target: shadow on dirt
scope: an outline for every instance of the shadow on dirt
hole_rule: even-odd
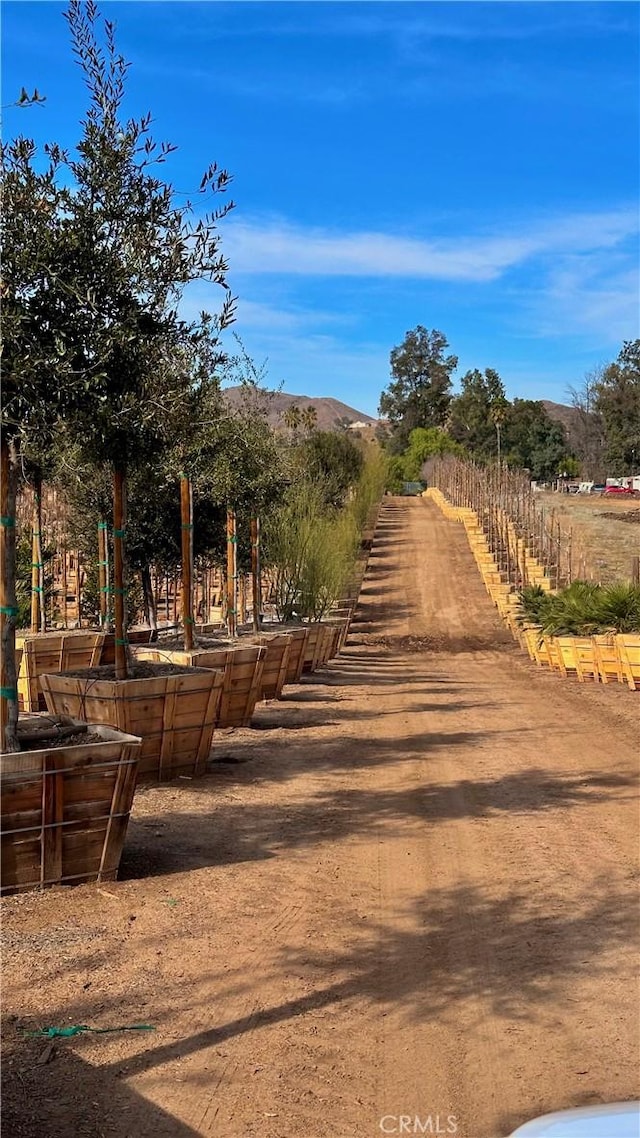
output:
[[[609,802],[611,806],[630,797],[626,792],[638,782],[635,777],[613,773],[594,776],[560,776],[544,769],[532,769],[491,780],[462,779],[454,783],[395,791],[343,789],[319,792],[304,802],[236,803],[220,796],[219,780],[203,779],[192,781],[184,813],[164,809],[156,815],[131,818],[120,870],[120,880],[168,875],[211,866],[271,858],[289,850],[349,837],[372,839],[409,822],[432,828],[452,820],[497,818],[504,813],[528,815]],[[423,750],[472,745],[479,741],[475,734],[435,735]],[[317,771],[336,769],[335,759],[318,746],[309,758]],[[236,782],[253,781],[246,765],[230,762]],[[367,764],[367,756],[359,756],[358,767]]]
[[[467,1001],[485,1003],[493,1015],[513,1023],[532,1022],[556,1012],[568,982],[611,972],[608,954],[637,942],[638,922],[635,893],[604,877],[576,896],[569,913],[558,902],[531,891],[510,891],[497,898],[474,886],[429,890],[406,911],[398,911],[399,923],[371,923],[354,946],[326,957],[321,950],[283,948],[264,980],[296,975],[304,980],[304,994],[273,1006],[256,1005],[254,989],[245,974],[229,973],[228,984],[246,985],[248,1013],[221,1023],[211,1011],[211,1025],[181,1039],[162,1042],[126,1059],[127,1078],[220,1045],[238,1036],[291,1020],[337,1007],[348,1001],[393,1012],[407,1023],[433,1023]],[[172,1020],[172,1001],[178,1001],[182,1012],[206,1009],[201,993],[207,992],[210,979],[206,969],[195,982],[170,981],[159,1023]],[[80,1022],[91,1022],[92,999],[84,997],[74,1006],[61,1009],[59,1015]],[[107,1088],[121,1063],[100,1067]],[[578,1088],[574,1097],[559,1106],[584,1102]],[[591,1094],[597,1099],[601,1084],[596,1075]],[[214,1072],[209,1068],[200,1078],[211,1080]],[[470,944],[482,944],[482,951],[469,951]],[[606,1072],[602,1072],[602,1091],[606,1093]],[[190,1076],[195,1089],[199,1080]],[[212,1049],[212,1064],[218,1062]]]
[[[3,1131],[7,1138],[67,1138],[71,1133],[78,1138],[95,1138],[99,1135],[109,1135],[163,1138],[196,1138],[199,1133],[146,1099],[123,1081],[118,1070],[104,1068],[85,1061],[70,1045],[70,1040],[59,1041],[53,1047],[42,1040],[24,1039],[12,1024],[4,1024],[2,1031],[4,1050],[2,1069],[2,1117]],[[51,1048],[51,1060],[43,1061],[47,1048]]]

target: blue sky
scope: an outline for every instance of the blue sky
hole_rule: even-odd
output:
[[[163,170],[178,191],[192,191],[212,160],[230,171],[235,209],[222,223],[223,247],[230,264],[230,283],[239,300],[236,330],[258,365],[267,359],[269,384],[300,394],[333,396],[373,415],[389,378],[389,353],[417,323],[443,331],[460,360],[458,376],[471,367],[497,367],[511,396],[567,401],[567,385],[579,383],[586,371],[615,357],[623,341],[638,337],[639,9],[632,3],[243,2],[130,2],[101,4],[101,13],[117,22],[119,47],[131,62],[127,112],[153,112],[155,135],[180,147]],[[62,3],[3,2],[3,105],[34,85],[48,97],[44,107],[4,111],[4,132],[74,145],[86,102],[82,78],[70,50]],[[203,285],[189,298],[194,308],[219,306],[217,291]]]

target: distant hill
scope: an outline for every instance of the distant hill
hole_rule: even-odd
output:
[[[552,420],[560,422],[564,429],[570,453],[581,454],[587,467],[593,475],[598,477],[602,474],[601,465],[603,453],[602,442],[602,431],[597,414],[582,411],[574,407],[543,400],[542,404]],[[589,460],[586,455],[592,455]]]
[[[372,437],[379,420],[340,401],[330,397],[313,397],[258,389],[255,393],[251,392],[248,397],[257,414],[264,415],[272,428],[282,428],[284,424],[284,414],[295,404],[301,411],[312,405],[316,410],[318,430],[331,430],[348,425],[354,429],[361,426],[364,437]],[[540,400],[551,420],[560,422],[566,430],[569,441],[574,438],[580,421],[580,414],[574,407],[546,400]],[[223,390],[224,397],[232,408],[239,407],[243,399],[247,397],[243,388],[238,385]]]
[[[256,395],[251,394],[250,399],[258,403],[256,410],[265,415],[270,425],[274,428],[283,427],[284,423],[283,415],[295,404],[301,411],[312,405],[316,410],[318,430],[330,430],[347,425],[352,426],[375,427],[377,423],[376,419],[335,399],[328,397],[319,397],[315,398],[304,395],[295,395],[282,392],[259,391]],[[239,386],[223,389],[223,396],[232,408],[238,407],[245,397],[244,389]]]
[[[549,416],[552,420],[560,422],[565,428],[569,435],[575,428],[579,413],[574,407],[545,400],[541,400],[542,405]]]

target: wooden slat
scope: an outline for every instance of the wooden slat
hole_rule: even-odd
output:
[[[63,760],[60,756],[60,752],[50,751],[45,754],[43,759],[42,840],[41,871],[41,884],[59,881],[62,875],[62,833],[60,825],[63,819],[64,805],[63,791],[64,787],[61,767]]]

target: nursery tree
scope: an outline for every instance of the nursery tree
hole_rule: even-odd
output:
[[[0,604],[0,750],[18,750],[17,728],[18,712],[15,665],[15,632],[17,615],[15,526],[17,482],[25,457],[41,462],[49,447],[58,417],[79,402],[84,392],[83,378],[75,369],[60,320],[61,299],[70,309],[71,320],[81,299],[72,287],[60,283],[62,271],[60,237],[65,222],[63,193],[56,181],[64,156],[56,146],[45,148],[43,168],[38,168],[36,147],[30,139],[20,137],[2,146],[0,172],[2,204],[0,215],[2,253],[2,357],[0,558],[2,569]]]
[[[120,117],[128,65],[116,48],[113,24],[105,20],[102,44],[98,30],[98,11],[92,0],[85,7],[73,0],[67,12],[72,44],[91,96],[76,157],[67,161],[74,188],[67,193],[65,222],[61,236],[64,252],[64,282],[75,295],[84,298],[78,318],[72,323],[74,367],[85,378],[86,398],[73,412],[73,433],[87,455],[99,464],[110,462],[114,473],[114,563],[117,678],[127,674],[122,548],[126,513],[126,473],[134,461],[140,467],[170,438],[185,410],[185,399],[191,385],[190,369],[181,367],[181,352],[197,339],[216,344],[219,331],[233,319],[233,302],[226,284],[227,265],[220,251],[219,222],[232,203],[191,222],[191,205],[176,206],[172,187],[157,176],[154,169],[176,148],[166,143],[157,146],[149,134],[150,116],[124,121]],[[178,317],[178,304],[188,282],[202,278],[222,286],[226,295],[218,318],[206,317],[199,326],[188,326]],[[213,163],[202,179],[199,191],[215,195],[226,190],[230,177]],[[61,318],[66,323],[69,319],[68,304]]]
[[[379,412],[392,423],[388,449],[393,453],[400,453],[406,448],[410,432],[417,427],[444,426],[450,402],[451,376],[457,366],[457,356],[445,354],[449,344],[443,333],[419,325],[413,330],[407,332],[403,343],[392,350],[390,360],[392,381],[380,397]]]

